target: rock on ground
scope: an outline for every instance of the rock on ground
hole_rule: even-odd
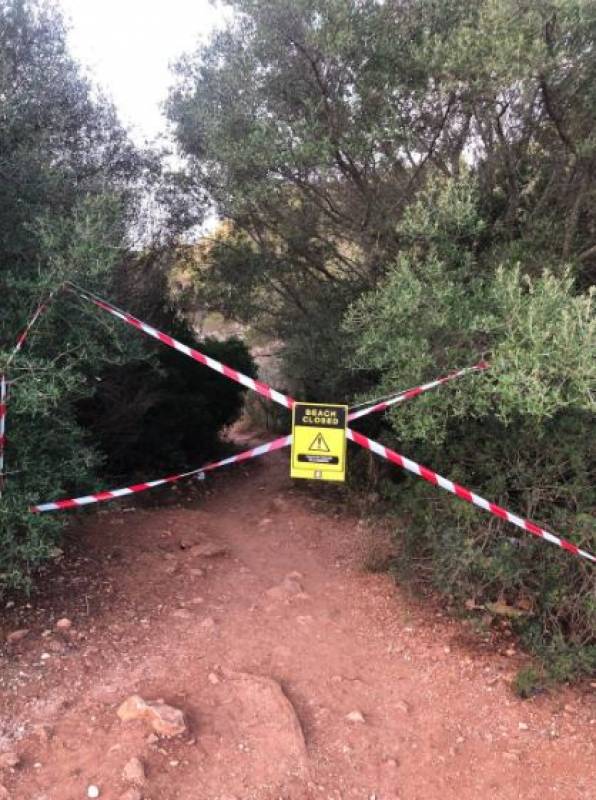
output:
[[[118,708],[117,713],[122,721],[145,720],[149,722],[155,732],[162,736],[171,737],[183,734],[188,729],[182,711],[172,706],[159,702],[148,702],[138,695],[131,695]]]
[[[145,769],[141,760],[137,757],[133,757],[125,765],[122,772],[122,777],[125,782],[138,786],[143,786],[146,781]]]
[[[19,765],[20,759],[17,753],[13,751],[6,751],[0,754],[0,769],[8,769],[13,768]]]
[[[143,800],[143,796],[139,789],[135,788],[130,788],[121,795],[119,800]]]
[[[190,548],[189,553],[193,556],[208,558],[222,557],[228,555],[229,551],[227,547],[213,542],[203,542],[205,543],[197,544]]]
[[[29,629],[20,629],[12,632],[7,635],[6,640],[8,644],[15,644],[21,641],[29,635],[30,631]]]
[[[247,743],[254,760],[258,760],[267,765],[268,775],[261,778],[274,782],[281,779],[289,774],[305,776],[308,771],[308,756],[302,727],[292,704],[278,683],[271,678],[245,673],[228,673],[226,685],[230,687],[233,697],[228,707],[234,717],[233,721],[240,737]]]
[[[358,723],[364,723],[365,719],[362,713],[357,710],[353,710],[355,711],[350,712],[346,715],[346,719],[351,722]]]
[[[279,600],[295,595],[301,594],[304,590],[297,577],[301,577],[300,573],[293,572],[285,576],[285,577],[281,583],[267,590],[266,594],[270,599]]]

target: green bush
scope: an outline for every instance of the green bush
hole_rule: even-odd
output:
[[[409,386],[487,354],[492,365],[489,372],[466,377],[396,408],[387,415],[392,428],[383,437],[407,455],[520,515],[537,521],[589,551],[596,553],[594,429],[595,330],[591,291],[580,292],[568,267],[529,278],[514,264],[494,265],[493,256],[478,247],[483,225],[472,179],[435,183],[406,214],[399,232],[411,242],[380,287],[354,305],[346,321],[347,330],[355,339],[354,367],[382,376],[372,391],[379,395],[397,386]],[[544,656],[559,677],[596,670],[596,610],[593,565],[518,530],[412,477],[395,484],[390,472],[385,489],[398,514],[408,521],[398,527],[398,571],[437,589],[459,604],[472,599],[479,605],[503,601],[524,610],[514,624],[533,650]]]
[[[148,347],[154,351],[145,361],[111,367],[103,373],[93,396],[84,399],[78,406],[78,419],[104,458],[103,477],[125,480],[136,474],[158,477],[170,470],[178,471],[199,466],[216,453],[221,446],[219,436],[221,429],[238,419],[246,390],[239,384],[171,349],[148,340]],[[163,329],[179,340],[248,375],[256,377],[256,367],[245,344],[235,337],[220,342],[212,338],[197,342],[190,326],[181,321],[172,319]]]
[[[518,672],[514,681],[514,690],[519,697],[523,699],[527,699],[543,690],[543,677],[537,670],[532,667],[528,667],[522,669]]]
[[[59,514],[32,515],[29,505],[97,489],[116,473],[159,467],[159,472],[196,465],[213,452],[219,428],[233,420],[241,404],[242,389],[221,376],[150,340],[68,292],[59,292],[37,324],[22,351],[9,365],[16,338],[40,300],[69,280],[101,295],[117,297],[122,305],[139,314],[157,309],[163,318],[148,317],[158,324],[171,323],[181,338],[192,341],[194,337],[168,306],[167,282],[159,270],[141,270],[148,264],[127,254],[131,232],[142,230],[139,195],[156,176],[156,157],[135,150],[117,119],[112,106],[90,85],[68,53],[63,21],[53,5],[31,0],[0,0],[0,297],[0,369],[11,381],[7,420],[6,481],[0,504],[0,595],[9,587],[29,587],[35,568],[55,550],[66,517]],[[246,348],[238,341],[202,343],[207,352],[252,374],[254,369]]]
[[[64,23],[54,6],[32,0],[0,0],[0,212],[0,370],[4,372],[17,336],[41,298],[68,278],[100,291],[109,284],[126,246],[128,228],[138,216],[137,193],[150,172],[149,160],[133,147],[109,103],[90,85],[68,53]],[[34,516],[27,511],[31,503],[92,487],[100,462],[76,419],[76,404],[93,389],[91,376],[110,365],[143,357],[139,347],[125,343],[112,321],[91,319],[74,298],[62,295],[39,321],[26,346],[7,370],[11,385],[8,409],[7,480],[0,505],[0,589],[26,583],[36,565],[50,554],[58,538],[62,520],[52,515]]]

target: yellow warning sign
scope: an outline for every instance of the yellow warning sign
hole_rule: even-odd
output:
[[[295,403],[293,407],[292,426],[291,477],[323,480],[344,481],[346,465],[346,431],[348,407],[343,405]]]

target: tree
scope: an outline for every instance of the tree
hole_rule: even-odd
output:
[[[439,87],[430,91],[425,49],[418,44],[416,10],[406,7],[402,19],[393,4],[303,1],[297,2],[236,2],[237,21],[196,54],[181,61],[178,68],[180,83],[171,95],[168,108],[181,149],[188,159],[188,181],[209,194],[219,214],[233,223],[235,251],[219,248],[214,255],[226,261],[247,259],[239,280],[227,281],[228,269],[216,270],[212,283],[220,281],[230,310],[239,315],[248,306],[289,344],[292,363],[308,386],[318,384],[325,369],[309,373],[310,355],[296,363],[311,330],[326,329],[318,348],[319,362],[338,361],[338,323],[348,303],[381,277],[386,259],[398,251],[395,223],[414,194],[442,143],[447,116],[457,113]],[[337,389],[338,374],[329,375],[328,390]]]
[[[329,351],[320,357],[326,362],[337,356],[336,330],[347,304],[364,290],[373,288],[402,247],[396,224],[432,174],[458,176],[467,160],[479,174],[488,246],[532,261],[539,271],[546,255],[553,269],[558,257],[576,264],[584,285],[590,282],[596,262],[594,247],[594,62],[590,50],[596,29],[594,4],[575,0],[533,3],[455,0],[440,4],[426,0],[396,3],[305,0],[298,2],[237,0],[235,21],[203,48],[179,61],[179,81],[167,105],[181,151],[187,156],[186,184],[209,196],[219,214],[233,225],[235,250],[220,247],[211,254],[212,284],[221,286],[227,312],[246,318],[247,310],[288,343],[288,359],[307,387],[320,383],[320,374],[295,361],[307,330],[325,328]],[[229,281],[232,259],[246,262]]]
[[[127,246],[128,233],[138,216],[138,192],[155,171],[155,160],[133,148],[112,107],[90,84],[67,52],[63,21],[53,6],[31,0],[0,0],[0,325],[0,372],[4,372],[17,336],[38,302],[67,279],[100,291],[109,287]],[[11,381],[8,421],[8,475],[0,506],[0,588],[26,581],[35,565],[50,553],[62,524],[57,518],[35,517],[28,512],[28,505],[46,496],[60,496],[74,488],[90,488],[96,480],[101,458],[77,420],[77,404],[95,390],[96,380],[107,366],[147,359],[139,342],[111,322],[97,318],[70,296],[59,294],[32,333],[27,346],[11,364],[8,377]]]
[[[490,355],[491,371],[396,408],[389,416],[391,429],[383,434],[413,457],[530,519],[538,519],[591,552],[596,551],[594,449],[590,436],[596,408],[592,391],[596,377],[596,326],[593,290],[579,292],[571,270],[524,275],[519,264],[503,262],[494,270],[482,269],[478,245],[485,228],[474,178],[461,176],[431,185],[405,215],[399,231],[408,243],[381,286],[360,298],[347,317],[346,328],[355,343],[352,360],[355,367],[380,376],[373,392],[380,395],[398,385],[415,385],[422,375],[435,375],[481,351]],[[562,678],[596,669],[596,619],[593,598],[593,566],[567,557],[538,541],[509,536],[507,528],[430,487],[401,484],[399,493],[392,481],[384,487],[400,514],[412,515],[409,529],[399,526],[400,569],[461,603],[503,604],[519,610],[517,628],[539,653],[548,654],[551,672]]]
[[[297,0],[236,0],[234,21],[197,52],[182,58],[167,110],[187,166],[180,181],[209,196],[225,225],[197,257],[195,287],[202,302],[282,340],[288,374],[300,396],[337,400],[382,393],[468,363],[483,352],[491,358],[493,377],[463,384],[394,411],[384,436],[409,442],[438,467],[463,463],[470,483],[526,514],[540,509],[540,517],[594,550],[594,532],[586,517],[594,505],[591,450],[585,435],[594,418],[589,382],[593,377],[593,311],[590,291],[596,266],[596,58],[596,5],[590,0],[445,0]],[[554,553],[493,537],[493,528],[445,498],[420,506],[422,488],[412,490],[414,523],[402,537],[405,564],[414,564],[452,596],[532,598],[536,608],[525,633],[582,669],[593,663],[595,627],[589,572]]]

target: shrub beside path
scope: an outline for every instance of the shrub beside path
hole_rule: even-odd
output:
[[[173,491],[159,508],[109,509],[72,523],[67,557],[50,569],[29,607],[10,606],[3,613],[0,681],[0,796],[23,800],[71,800],[95,795],[108,800],[349,800],[479,800],[587,800],[595,797],[596,694],[589,684],[521,701],[512,693],[511,682],[523,659],[507,637],[484,644],[460,622],[448,619],[437,607],[411,600],[385,575],[366,574],[362,568],[363,524],[357,518],[290,485],[286,454],[279,453],[212,479],[208,496],[194,499]],[[116,712],[133,694],[177,722],[171,738],[155,732],[144,705],[137,719]],[[182,711],[184,722],[169,707]]]

